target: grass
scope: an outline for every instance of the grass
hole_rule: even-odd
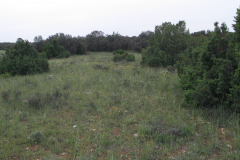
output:
[[[50,60],[50,72],[39,75],[27,76],[18,76],[0,79],[0,159],[116,159],[239,159],[240,151],[240,139],[239,118],[237,114],[228,113],[222,109],[214,110],[201,110],[185,106],[179,84],[179,79],[176,73],[160,68],[140,67],[141,54],[135,54],[137,62],[112,62],[112,53],[90,53],[83,56],[73,56],[67,59],[60,59]]]

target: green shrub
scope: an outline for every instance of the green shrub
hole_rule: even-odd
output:
[[[77,52],[75,52],[79,55],[85,54],[86,52],[86,50],[83,44],[81,43],[79,43],[77,47]]]
[[[175,25],[168,22],[162,23],[162,25],[158,26],[155,27],[155,31],[154,35],[150,37],[148,41],[149,45],[146,50],[144,48],[142,51],[142,59],[141,64],[145,64],[150,66],[151,67],[162,67],[172,66],[176,64],[178,55],[179,54],[187,48],[187,41],[189,33],[189,32],[186,28],[186,23],[183,21],[178,21],[180,22]]]
[[[131,62],[135,61],[135,56],[132,54],[128,54],[126,58],[126,60]]]
[[[6,78],[11,77],[11,74],[9,73],[5,73],[0,75],[2,76],[0,77]]]
[[[129,62],[134,61],[135,61],[135,56],[132,54],[127,53],[129,52],[124,52],[124,54],[118,54],[114,55],[113,60],[115,62],[122,61],[126,60],[127,61],[131,61]]]
[[[57,39],[53,39],[52,42],[47,43],[43,48],[43,51],[44,53],[42,53],[42,56],[45,56],[46,53],[46,57],[49,59],[56,58],[67,58],[71,55],[70,54],[69,52],[65,50],[65,48],[60,45],[58,40]]]
[[[46,52],[41,52],[40,54],[39,52],[39,56],[44,59],[47,59],[47,55]]]
[[[151,67],[158,67],[162,66],[166,67],[167,65],[164,59],[164,56],[162,56],[166,53],[164,51],[160,51],[157,53],[152,54],[152,52],[150,51],[149,53],[150,48],[149,46],[148,50],[143,49],[141,53],[142,53],[142,59],[141,64],[146,64]]]
[[[23,75],[41,73],[46,72],[49,70],[49,66],[48,61],[42,58],[39,54],[32,46],[28,41],[18,40],[15,45],[11,48],[6,50],[6,54],[4,56],[0,61],[0,74],[3,74],[8,73],[12,75]]]
[[[62,51],[57,57],[58,58],[66,58],[70,57],[71,53],[70,55],[70,52],[65,50],[66,51]]]
[[[228,108],[233,108],[237,111],[240,106],[239,104],[240,89],[239,84],[240,76],[239,72],[240,68],[239,59],[239,55],[234,49],[231,44],[232,38],[225,23],[222,23],[221,28],[216,21],[214,31],[209,37],[207,43],[203,43],[201,46],[194,49],[190,49],[184,52],[185,55],[181,56],[182,60],[177,65],[179,75],[181,79],[181,87],[183,90],[183,94],[186,102],[192,106],[207,107],[215,107],[224,106]]]
[[[118,50],[113,52],[113,55],[118,55],[116,54],[122,55],[126,52],[125,51],[120,49]]]

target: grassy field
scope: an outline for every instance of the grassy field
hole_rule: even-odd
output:
[[[208,110],[192,109],[184,104],[181,90],[179,86],[178,74],[169,72],[161,68],[140,67],[141,54],[135,54],[137,62],[112,62],[112,53],[90,53],[83,56],[73,56],[67,59],[55,60],[50,60],[50,72],[41,75],[25,76],[18,76],[7,78],[0,77],[0,159],[39,159],[43,160],[68,159],[182,159],[239,159],[240,151],[240,132],[238,115],[228,113],[223,110]]]

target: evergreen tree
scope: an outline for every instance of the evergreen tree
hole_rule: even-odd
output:
[[[237,9],[237,13],[236,11],[237,16],[234,16],[235,21],[234,19],[235,24],[233,24],[233,27],[235,31],[235,33],[234,37],[235,43],[240,43],[240,9]]]
[[[12,75],[21,75],[34,74],[39,73],[46,72],[49,70],[49,66],[48,61],[40,57],[38,52],[32,46],[28,41],[23,41],[23,40],[19,38],[14,46],[9,49],[6,50],[6,53],[0,62],[0,74],[10,73]]]
[[[158,26],[155,27],[155,32],[153,36],[149,39],[149,47],[145,50],[142,51],[142,64],[146,64],[150,66],[155,67],[172,65],[176,64],[177,58],[176,60],[177,55],[183,51],[187,48],[187,38],[189,34],[189,32],[186,28],[186,23],[183,21],[178,21],[180,22],[175,25],[168,22],[162,23],[162,25]]]
[[[182,60],[182,66],[180,71],[179,71],[181,86],[183,90],[185,101],[193,106],[211,107],[215,107],[221,105],[225,105],[226,107],[230,107],[233,100],[232,93],[236,93],[236,89],[231,91],[233,81],[237,75],[234,76],[235,71],[238,67],[238,57],[231,44],[231,34],[229,34],[228,29],[225,23],[222,23],[221,27],[218,26],[218,22],[214,23],[215,28],[213,33],[208,37],[207,43],[203,43],[200,47],[195,48],[190,51],[189,49],[185,51],[187,55],[186,54]]]

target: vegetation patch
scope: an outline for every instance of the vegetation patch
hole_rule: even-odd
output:
[[[58,40],[57,39],[53,39],[52,41],[46,44],[43,48],[43,52],[41,52],[41,56],[44,58],[50,59],[53,58],[67,58],[71,55],[69,51],[66,51],[64,47],[60,45]]]
[[[122,50],[117,50],[119,51],[116,51],[112,54],[114,54],[113,59],[114,62],[124,61],[128,61],[131,62],[135,61],[135,56],[133,54],[129,54],[129,53]]]
[[[14,75],[25,75],[32,74],[41,73],[49,71],[49,66],[48,61],[40,57],[39,53],[36,51],[28,41],[24,41],[20,39],[19,38],[15,45],[11,48],[6,50],[6,54],[0,60],[0,72],[1,76],[6,77],[8,77],[7,74]]]

